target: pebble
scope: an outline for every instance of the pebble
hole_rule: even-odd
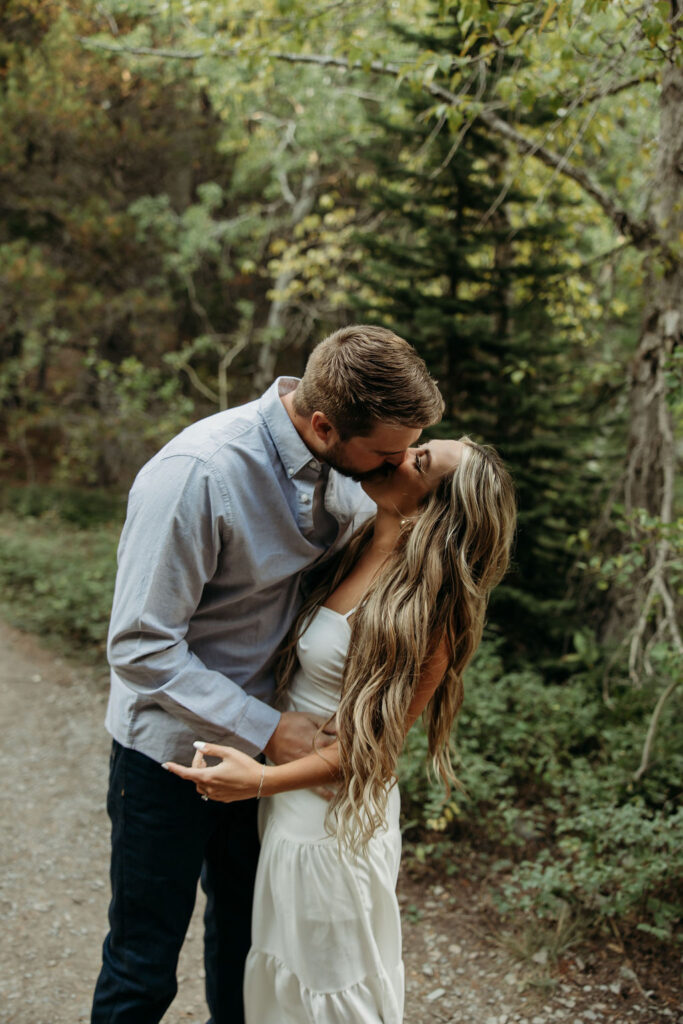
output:
[[[446,991],[443,987],[435,989],[426,996],[427,1001],[430,1002],[436,1001],[445,995]]]

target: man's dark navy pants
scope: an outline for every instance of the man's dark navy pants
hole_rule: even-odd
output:
[[[91,1024],[157,1024],[175,996],[177,959],[191,918],[199,876],[208,899],[205,917],[205,960],[207,1000],[213,1024],[239,1024],[243,1023],[242,980],[244,963],[250,944],[251,909],[258,850],[255,800],[226,804],[202,801],[193,784],[163,770],[158,763],[113,742],[107,807],[112,824],[110,931],[103,946],[103,964],[94,996]]]

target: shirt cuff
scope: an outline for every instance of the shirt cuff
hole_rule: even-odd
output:
[[[281,713],[256,697],[247,697],[240,719],[234,734],[240,741],[240,749],[253,756],[262,752],[279,724]]]

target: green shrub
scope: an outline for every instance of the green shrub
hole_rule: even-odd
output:
[[[113,521],[121,521],[125,513],[125,496],[106,490],[65,487],[39,484],[3,485],[1,504],[2,510],[12,512],[21,517],[40,517],[49,512],[64,521],[80,527],[84,529]]]
[[[116,549],[120,524],[110,524],[87,530],[67,525],[52,511],[38,519],[18,518],[8,513],[0,514],[0,585],[2,589],[2,611],[8,620],[26,630],[67,640],[71,645],[100,651],[104,648],[114,586]]]
[[[501,911],[534,910],[540,917],[556,917],[567,904],[596,918],[618,917],[662,939],[670,939],[683,913],[680,892],[683,875],[683,813],[678,808],[683,767],[681,740],[672,723],[681,700],[673,697],[666,708],[656,742],[656,755],[646,775],[636,783],[633,779],[656,694],[626,686],[614,689],[612,708],[602,701],[598,672],[578,674],[561,683],[548,683],[533,669],[506,673],[493,643],[484,643],[467,678],[465,704],[457,728],[456,770],[464,789],[445,798],[442,787],[425,775],[426,738],[418,727],[408,737],[400,772],[407,823],[442,834],[440,838],[464,839],[503,858],[498,898]]]

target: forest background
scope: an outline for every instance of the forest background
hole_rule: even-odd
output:
[[[3,614],[13,622],[102,660],[126,492],[138,467],[164,442],[193,419],[254,398],[281,372],[299,374],[314,343],[346,322],[380,322],[412,341],[442,385],[447,413],[433,436],[470,436],[497,445],[516,477],[521,515],[513,569],[494,597],[484,644],[467,678],[467,697],[454,740],[462,791],[448,797],[425,776],[425,735],[414,729],[401,770],[407,849],[450,873],[478,864],[502,915],[523,915],[567,940],[592,928],[655,945],[680,941],[683,844],[681,706],[681,519],[676,519],[675,428],[681,417],[683,75],[677,0],[536,2],[405,0],[356,2],[149,0],[5,0],[0,11],[0,573]]]

